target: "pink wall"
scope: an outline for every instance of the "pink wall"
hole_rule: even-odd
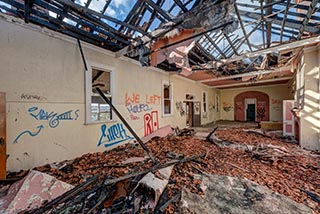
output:
[[[269,96],[266,94],[262,92],[254,91],[249,91],[238,94],[234,99],[234,103],[235,109],[234,113],[235,113],[234,117],[236,121],[246,121],[245,114],[246,108],[245,103],[245,99],[251,98],[255,98],[256,100],[256,108],[257,116],[258,116],[260,112],[262,116],[263,116],[261,121],[269,121],[269,114],[270,116],[269,109]],[[256,122],[260,119],[256,118]]]

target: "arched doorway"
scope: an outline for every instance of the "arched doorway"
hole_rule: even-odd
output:
[[[235,105],[234,117],[236,121],[269,121],[269,96],[265,93],[257,91],[249,91],[238,94],[234,99],[234,107]]]

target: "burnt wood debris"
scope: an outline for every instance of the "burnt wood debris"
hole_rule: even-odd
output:
[[[109,151],[87,154],[72,160],[45,165],[33,169],[46,173],[75,186],[74,188],[53,200],[43,203],[41,207],[31,210],[26,210],[20,213],[165,213],[181,212],[181,191],[186,191],[202,196],[206,193],[202,181],[198,176],[224,175],[243,178],[253,181],[287,197],[292,200],[310,207],[315,213],[319,213],[320,158],[318,154],[302,150],[295,144],[286,141],[273,133],[266,132],[262,134],[257,130],[240,128],[216,128],[208,132],[207,136],[199,138],[194,130],[176,130],[166,137],[161,138],[157,137],[150,140],[146,144],[158,162],[153,162],[145,153],[138,143],[123,145]],[[155,203],[155,190],[151,180],[147,179],[144,185],[138,185],[148,173],[152,173],[155,179],[166,180],[166,186],[161,191],[159,199]],[[173,167],[167,181],[159,170]],[[10,174],[8,178],[26,174],[26,171],[19,174]],[[134,161],[138,157],[143,157]]]

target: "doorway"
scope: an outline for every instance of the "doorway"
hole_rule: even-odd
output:
[[[256,99],[245,99],[246,109],[245,114],[246,112],[246,121],[256,121]]]
[[[187,127],[191,127],[200,126],[201,124],[201,103],[199,102],[193,102],[187,101],[186,104],[186,125]]]
[[[186,102],[186,126],[188,127],[192,127],[193,125],[193,102]]]

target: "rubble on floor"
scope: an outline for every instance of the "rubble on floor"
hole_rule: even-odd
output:
[[[272,213],[281,214],[309,214],[313,211],[308,207],[302,204],[296,202],[287,197],[272,191],[266,187],[245,179],[221,175],[212,175],[208,176],[202,176],[199,178],[202,182],[202,189],[204,189],[204,198],[185,189],[182,192],[181,205],[182,213],[185,214],[195,213],[208,214],[222,214],[226,213],[231,214],[253,214],[257,213],[262,214],[268,214]]]
[[[157,165],[146,157],[142,148],[134,143],[121,146],[109,151],[84,155],[71,161],[68,161],[36,167],[35,170],[50,174],[60,180],[78,186],[54,200],[45,204],[39,209],[23,212],[26,213],[95,213],[99,211],[103,213],[137,213],[142,212],[165,213],[180,213],[180,200],[182,190],[187,190],[204,198],[205,191],[203,187],[203,183],[199,175],[223,175],[247,179],[267,187],[271,190],[309,207],[316,213],[320,213],[320,208],[318,198],[320,194],[320,156],[301,149],[295,144],[286,143],[275,137],[267,137],[259,134],[247,132],[240,128],[214,130],[213,137],[219,140],[211,142],[191,136],[192,132],[184,131],[188,136],[181,136],[171,135],[167,137],[151,139],[147,144],[150,151],[158,161]],[[136,188],[141,180],[149,171],[154,175],[148,182],[156,178],[166,180],[167,184],[165,189],[161,188],[162,193],[155,195],[153,185],[145,185],[146,189]],[[158,170],[170,166],[174,167],[169,178],[165,179]]]

